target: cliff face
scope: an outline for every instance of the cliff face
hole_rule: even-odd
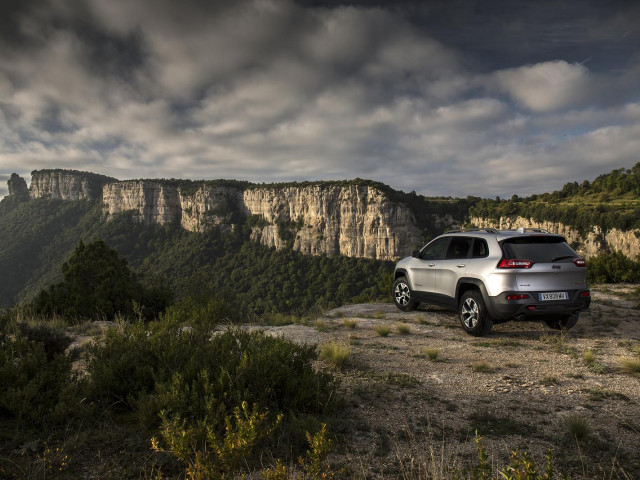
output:
[[[311,185],[303,188],[289,187],[274,189],[265,188],[247,189],[243,195],[243,207],[247,215],[257,215],[265,220],[269,225],[254,228],[252,236],[263,244],[280,248],[284,246],[283,231],[294,236],[293,248],[307,254],[342,255],[390,260],[409,253],[414,245],[422,241],[412,213],[406,206],[390,201],[386,195],[374,187],[354,185],[323,187]]]
[[[124,212],[131,212],[135,220],[145,223],[156,223],[161,224],[179,222],[181,212],[177,188],[172,186],[166,186],[158,182],[143,180],[132,180],[108,184],[104,185],[102,194],[103,206],[103,212],[107,217]]]
[[[469,219],[471,223],[480,228],[514,229],[519,227],[530,228],[539,228],[563,235],[571,245],[577,245],[577,251],[586,258],[592,257],[603,251],[611,250],[621,252],[630,258],[636,258],[640,253],[640,230],[623,231],[614,228],[605,232],[595,225],[586,235],[581,235],[579,231],[562,223],[546,221],[538,222],[528,218],[518,217],[501,217],[499,221],[476,217]]]
[[[66,170],[37,170],[32,172],[32,181],[29,189],[31,198],[49,198],[65,200],[94,200],[99,199],[102,194],[102,187],[105,183],[118,181],[114,178],[108,177],[91,173]]]
[[[105,184],[103,192],[103,209],[107,217],[130,210],[138,221],[161,224],[179,222],[183,228],[192,231],[202,231],[212,226],[233,223],[234,214],[253,218],[252,239],[265,245],[281,249],[291,243],[294,249],[306,254],[342,255],[390,260],[409,253],[421,240],[413,215],[407,207],[389,200],[385,194],[374,187],[358,185],[328,186],[315,185],[296,187],[239,189],[231,186],[204,184],[186,189],[160,182],[142,180]]]

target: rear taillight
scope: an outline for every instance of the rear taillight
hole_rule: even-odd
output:
[[[590,291],[586,290],[587,291],[582,291],[580,294],[581,297],[590,297]]]
[[[529,295],[527,294],[509,294],[511,295],[507,295],[506,300],[521,300],[529,298]]]
[[[530,269],[533,264],[533,262],[529,260],[513,259],[502,259],[498,265],[498,268],[507,269],[515,269],[519,268]]]
[[[577,258],[573,260],[573,262],[574,264],[579,267],[586,267],[586,263],[585,259],[581,258]]]

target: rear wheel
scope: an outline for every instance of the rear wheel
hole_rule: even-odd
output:
[[[579,314],[575,314],[573,315],[569,315],[558,319],[544,320],[548,327],[558,330],[570,329],[574,327],[577,323],[579,319]]]
[[[409,283],[406,277],[403,276],[396,279],[393,285],[393,295],[395,304],[400,310],[407,311],[414,310],[417,306],[419,302],[416,302],[413,298],[409,285]]]
[[[481,293],[477,290],[467,290],[462,296],[459,305],[459,311],[460,321],[463,329],[468,333],[475,336],[483,336],[488,334],[491,330],[493,323],[488,313]]]

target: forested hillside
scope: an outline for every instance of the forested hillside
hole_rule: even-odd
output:
[[[498,219],[504,216],[519,216],[537,221],[552,221],[576,228],[583,233],[596,226],[605,231],[615,228],[622,230],[640,228],[640,162],[630,169],[618,169],[606,174],[601,175],[591,182],[586,180],[581,183],[573,182],[565,184],[562,190],[521,198],[514,194],[509,200],[498,199],[482,199],[469,209],[469,216],[493,219]]]
[[[14,205],[0,215],[0,269],[4,272],[0,281],[0,305],[7,306],[32,297],[41,289],[61,279],[61,264],[69,257],[81,239],[86,242],[100,238],[118,251],[143,278],[143,282],[154,284],[164,278],[179,298],[190,296],[219,299],[248,313],[304,312],[316,306],[329,307],[351,302],[384,297],[387,293],[393,263],[344,257],[309,256],[287,249],[278,251],[250,241],[249,221],[232,230],[226,227],[214,228],[204,233],[187,232],[175,225],[146,225],[133,221],[130,215],[124,214],[108,222],[101,221],[100,203],[86,201],[72,202],[57,200],[36,199]]]

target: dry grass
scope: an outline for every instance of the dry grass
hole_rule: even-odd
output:
[[[337,369],[341,369],[346,363],[351,354],[351,348],[347,345],[337,342],[329,342],[322,347],[320,353],[320,358]]]
[[[404,335],[412,333],[411,332],[411,326],[405,323],[398,323],[397,325],[396,323],[396,328],[399,334],[403,334]]]
[[[342,323],[344,326],[350,329],[355,329],[357,326],[357,321],[354,319],[344,319]]]
[[[375,325],[374,330],[379,336],[383,337],[387,337],[391,332],[391,327],[388,325]]]
[[[433,361],[437,360],[438,356],[439,356],[440,350],[435,348],[425,348],[424,351],[425,355],[431,360]]]
[[[626,357],[622,357],[624,358],[619,359],[620,370],[625,373],[628,373],[633,375],[640,376],[640,358]]]

